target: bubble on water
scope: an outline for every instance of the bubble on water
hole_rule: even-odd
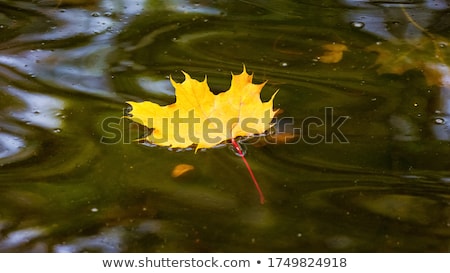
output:
[[[365,25],[363,22],[355,21],[351,22],[350,24],[353,28],[362,29]]]
[[[62,119],[65,119],[66,117],[66,115],[62,112],[56,112],[55,115],[55,117]]]
[[[114,14],[111,12],[107,11],[106,13],[105,11],[103,15],[107,17],[110,17]]]
[[[434,121],[434,123],[439,125],[444,124],[445,124],[445,119],[438,117],[440,118],[435,118]]]
[[[61,133],[62,129],[58,128],[56,128],[52,130],[54,131],[52,132],[57,133]]]
[[[91,15],[93,17],[99,17],[102,15],[98,12],[92,12]]]
[[[286,62],[281,62],[278,64],[282,67],[286,67],[290,65]]]

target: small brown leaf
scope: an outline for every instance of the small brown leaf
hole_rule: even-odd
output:
[[[325,50],[323,54],[323,55],[318,58],[320,62],[325,63],[337,63],[342,60],[343,56],[343,51],[347,51],[348,50],[347,46],[342,44],[333,43],[331,44],[326,44],[321,47]]]
[[[171,175],[174,179],[175,178],[186,175],[188,173],[194,170],[194,166],[187,164],[178,164],[172,171]]]

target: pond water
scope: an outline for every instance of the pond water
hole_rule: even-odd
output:
[[[5,252],[446,252],[450,250],[450,128],[450,72],[449,63],[450,14],[446,1],[278,1],[97,0],[43,0],[39,1],[0,1],[0,251]],[[277,89],[274,107],[282,110],[279,117],[289,118],[287,129],[300,128],[300,134],[286,143],[246,146],[246,157],[266,197],[266,203],[262,206],[243,160],[227,148],[176,152],[163,147],[151,147],[133,142],[139,132],[133,124],[120,119],[127,108],[126,101],[148,100],[164,105],[175,101],[169,75],[177,82],[183,81],[183,70],[199,81],[207,75],[209,87],[216,92],[228,90],[232,73],[240,74],[244,63],[256,83],[268,81],[262,92],[262,100],[268,100]],[[171,177],[172,170],[179,164],[190,164],[194,169],[180,177]],[[119,131],[120,139],[112,138]]]

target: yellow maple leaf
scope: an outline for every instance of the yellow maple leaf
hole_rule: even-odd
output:
[[[260,93],[266,82],[259,84],[252,84],[253,75],[248,74],[244,66],[243,72],[238,75],[232,74],[230,90],[215,95],[210,90],[206,78],[201,82],[191,78],[187,73],[183,72],[185,79],[182,83],[177,83],[171,77],[170,80],[175,89],[176,102],[165,107],[149,101],[139,102],[126,102],[133,107],[128,118],[153,130],[151,134],[145,137],[145,141],[161,146],[169,146],[173,148],[186,148],[196,144],[196,151],[201,148],[211,148],[227,140],[239,137],[249,137],[263,133],[273,126],[271,122],[275,114],[273,107],[273,100],[276,92],[268,102],[261,102]]]
[[[260,196],[260,203],[264,204],[264,196],[239,144],[236,140],[237,137],[249,137],[264,133],[273,125],[272,120],[276,112],[273,108],[273,102],[276,92],[269,101],[263,102],[260,97],[260,93],[266,82],[259,84],[252,84],[253,76],[248,74],[244,66],[242,74],[236,75],[232,74],[230,90],[215,95],[210,91],[206,78],[201,82],[191,78],[187,73],[183,72],[185,79],[182,83],[177,83],[171,77],[170,80],[175,89],[176,102],[170,105],[162,106],[149,101],[139,102],[127,102],[133,108],[126,117],[153,130],[150,134],[143,139],[159,146],[169,146],[175,148],[185,148],[196,145],[196,151],[201,148],[210,148],[229,140],[245,164]]]

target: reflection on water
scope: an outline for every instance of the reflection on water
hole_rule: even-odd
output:
[[[386,40],[369,46],[370,50],[379,53],[376,63],[380,66],[377,71],[381,73],[402,74],[411,69],[420,70],[424,75],[428,85],[439,89],[432,92],[433,101],[427,104],[430,116],[429,125],[431,134],[434,139],[450,141],[450,131],[445,123],[450,114],[450,100],[449,93],[450,87],[449,74],[450,70],[449,66],[448,39],[444,36],[429,31],[434,24],[445,28],[445,23],[436,23],[441,13],[449,8],[447,1],[413,1],[406,3],[394,1],[388,2],[367,3],[356,1],[344,1],[346,5],[351,6],[362,7],[362,9],[348,11],[345,16],[353,25],[357,24],[362,31],[368,32]],[[406,128],[413,128],[412,121],[403,115],[395,115],[391,120],[391,125],[401,132]],[[403,134],[412,137],[415,141],[420,135],[409,130]]]
[[[368,1],[340,0],[345,6],[358,8],[349,10],[344,13],[345,20],[349,21],[353,26],[375,35],[380,38],[388,41],[397,40],[411,40],[424,35],[422,30],[426,29],[434,24],[440,15],[442,11],[446,11],[449,7],[447,1],[443,0],[429,1],[376,1]]]
[[[426,251],[450,251],[449,173],[448,92],[448,22],[448,6],[445,1],[374,2],[370,1],[273,1],[147,1],[135,0],[49,1],[0,1],[0,252],[191,252]],[[334,116],[350,116],[341,129],[350,143],[342,143],[329,131],[325,142],[312,145],[301,136],[290,144],[247,145],[247,158],[267,198],[266,205],[260,205],[247,171],[240,158],[228,149],[213,149],[202,152],[170,152],[163,148],[141,146],[132,142],[137,129],[127,122],[104,124],[109,117],[120,121],[127,100],[150,100],[163,104],[173,103],[174,98],[168,75],[180,82],[183,69],[197,79],[203,79],[206,73],[212,90],[228,90],[231,71],[238,74],[244,64],[255,76],[255,82],[269,81],[262,95],[265,101],[279,88],[275,104],[292,123],[288,129],[301,128],[304,121],[311,117],[326,120],[324,108],[332,107]],[[325,47],[332,44],[346,46],[342,59],[334,63],[320,63]],[[123,141],[113,144],[100,143],[107,130],[121,133]],[[171,177],[171,171],[179,164],[194,166],[187,176]],[[310,134],[327,134],[327,127],[316,126]]]

